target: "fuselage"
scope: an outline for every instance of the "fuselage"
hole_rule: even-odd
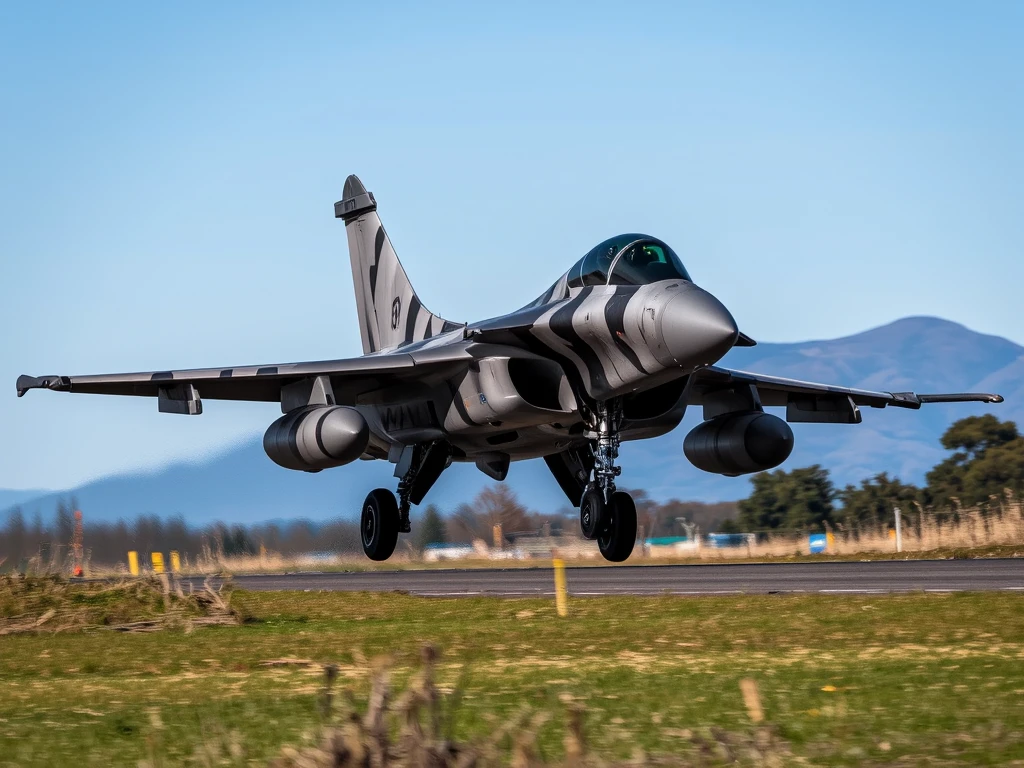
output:
[[[444,439],[454,447],[456,460],[504,453],[514,460],[545,455],[585,443],[585,416],[594,403],[621,397],[623,408],[622,440],[652,437],[675,429],[685,412],[685,381],[690,373],[721,358],[735,343],[738,333],[734,319],[720,302],[685,278],[675,277],[643,285],[582,285],[569,287],[571,269],[541,299],[511,314],[468,325],[457,330],[397,348],[418,358],[443,347],[447,355],[457,346],[469,362],[464,369],[400,404],[362,406],[372,433],[369,454],[381,457],[391,444],[406,445]]]

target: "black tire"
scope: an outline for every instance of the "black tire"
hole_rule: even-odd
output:
[[[592,488],[584,493],[580,505],[580,523],[582,535],[585,539],[592,540],[596,538],[603,522],[607,515],[606,506],[602,492],[597,488]]]
[[[363,550],[367,557],[375,561],[386,561],[395,550],[399,531],[399,511],[395,495],[387,489],[375,489],[368,494],[362,508],[360,527]]]
[[[597,537],[600,551],[606,560],[613,562],[623,562],[629,557],[635,545],[637,530],[637,519],[635,503],[626,492],[615,492],[607,506],[606,521]]]

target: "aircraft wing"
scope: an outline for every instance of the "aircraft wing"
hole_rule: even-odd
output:
[[[721,407],[729,408],[728,398],[739,389],[745,389],[744,396],[753,396],[752,387],[762,405],[787,407],[787,422],[803,422],[860,423],[859,405],[880,408],[891,406],[918,410],[923,404],[965,402],[999,403],[1004,400],[999,394],[975,393],[920,394],[912,392],[883,392],[835,386],[710,366],[695,373],[689,402],[711,407],[713,416],[716,401],[724,403]]]
[[[317,377],[328,377],[332,386],[336,404],[357,404],[378,402],[383,398],[398,397],[441,382],[467,363],[456,351],[439,350],[422,353],[395,353],[326,361],[235,367],[76,376],[19,376],[16,386],[19,398],[32,389],[48,389],[56,391],[97,394],[157,397],[176,400],[203,399],[280,402],[283,387]]]

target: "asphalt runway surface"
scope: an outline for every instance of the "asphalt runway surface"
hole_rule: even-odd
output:
[[[568,593],[577,596],[622,595],[706,595],[784,593],[880,593],[918,591],[1024,591],[1024,559],[984,559],[975,560],[941,560],[751,564],[728,564],[567,567]],[[554,594],[552,568],[448,569],[351,572],[312,572],[235,576],[233,582],[243,589],[266,591],[356,591],[377,592],[400,591],[423,596],[452,597],[475,596],[538,596]]]

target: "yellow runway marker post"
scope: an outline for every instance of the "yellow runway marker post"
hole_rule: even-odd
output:
[[[181,568],[179,551],[172,551],[168,554],[170,554],[170,558],[171,572],[175,574],[180,573]]]
[[[139,576],[139,568],[138,553],[135,551],[128,551],[128,561],[129,571],[132,576]]]
[[[164,561],[163,554],[159,552],[153,552],[151,555],[151,563],[154,574],[160,574],[164,573]]]
[[[557,612],[560,617],[566,617],[568,612],[567,609],[567,592],[565,568],[564,560],[556,558],[553,561],[555,588],[556,608]]]

